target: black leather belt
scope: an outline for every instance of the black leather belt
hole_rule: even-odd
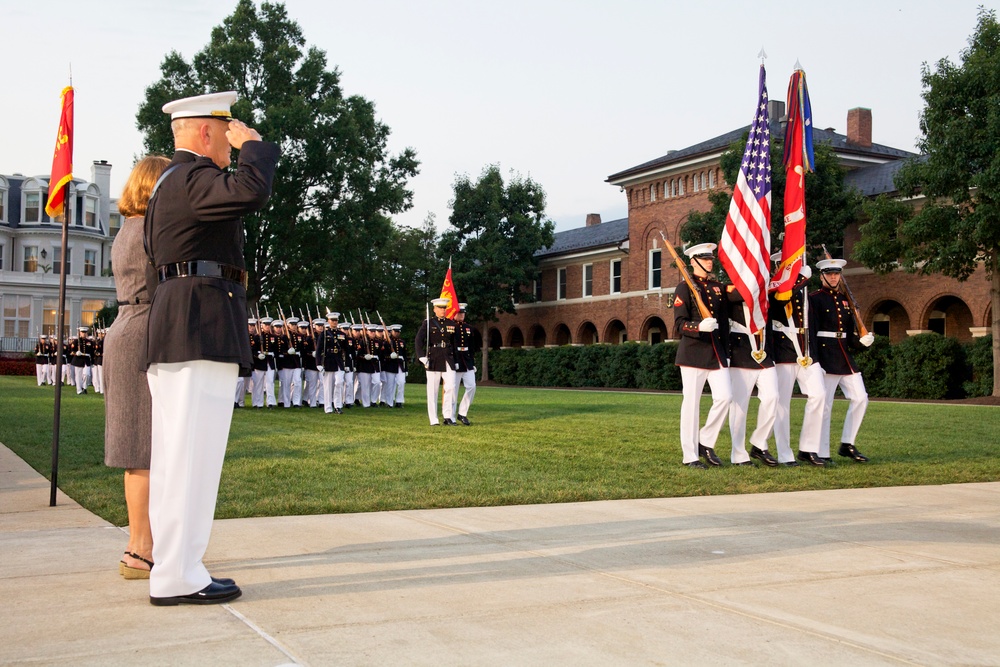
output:
[[[135,299],[129,300],[117,300],[117,306],[121,307],[124,306],[133,305],[148,304],[151,302],[147,299],[141,299],[137,297]]]
[[[156,269],[161,283],[167,280],[180,277],[210,277],[226,279],[247,286],[247,272],[236,267],[209,260],[194,260],[163,265]]]

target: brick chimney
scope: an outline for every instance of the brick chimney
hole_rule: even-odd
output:
[[[596,213],[592,213],[586,215],[586,227],[594,226],[602,223],[601,215]]]
[[[872,115],[870,109],[860,107],[848,110],[847,125],[847,142],[850,144],[867,148],[872,146]]]

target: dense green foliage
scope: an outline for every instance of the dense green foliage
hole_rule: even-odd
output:
[[[961,56],[960,66],[944,57],[933,69],[925,63],[922,72],[924,106],[920,121],[922,136],[918,144],[923,156],[902,166],[894,181],[903,198],[923,197],[918,207],[885,195],[865,205],[869,221],[861,227],[862,238],[855,248],[854,257],[881,274],[899,269],[924,274],[940,273],[965,281],[982,265],[991,283],[993,351],[994,376],[1000,372],[1000,272],[997,265],[1000,252],[1000,27],[994,11],[981,8],[976,28]],[[994,395],[1000,396],[1000,387],[995,387]]]
[[[550,348],[522,348],[491,351],[491,376],[497,383],[520,386],[625,388],[667,390],[681,390],[680,372],[674,364],[677,342],[670,341],[654,345],[628,343],[620,345],[565,346]],[[878,336],[872,348],[855,351],[855,357],[863,374],[868,394],[873,397],[919,399],[949,399],[989,395],[992,390],[991,368],[983,361],[992,344],[989,337],[977,339],[968,345],[960,345],[957,340],[931,333],[910,337],[895,345],[890,344],[887,338]]]
[[[318,302],[341,312],[356,308],[387,310],[383,297],[404,290],[406,296],[422,295],[419,266],[400,266],[401,262],[419,259],[420,235],[395,227],[389,216],[409,209],[412,197],[406,182],[417,173],[418,162],[411,148],[392,156],[387,149],[390,129],[376,118],[374,102],[357,95],[344,95],[338,69],[328,70],[324,51],[306,47],[300,26],[288,18],[284,4],[264,2],[257,8],[252,0],[239,0],[232,14],[212,30],[209,44],[188,63],[175,51],[166,56],[161,66],[162,77],[147,88],[146,98],[137,112],[137,125],[145,138],[145,150],[171,155],[173,143],[168,120],[160,106],[171,99],[208,92],[234,90],[240,95],[233,114],[259,131],[264,139],[279,143],[282,150],[268,207],[245,218],[246,244],[244,253],[249,275],[248,297],[252,303],[263,298],[271,304],[300,307]]]
[[[989,481],[1000,481],[1000,462],[994,450],[1000,408],[983,406],[870,403],[857,444],[873,461],[866,465],[842,463],[830,469],[726,467],[702,472],[682,467],[679,440],[679,394],[480,387],[470,417],[473,427],[428,427],[423,385],[408,387],[405,409],[351,409],[343,415],[326,415],[320,410],[240,410],[235,413],[221,482],[216,515],[220,518],[663,497]],[[63,392],[59,480],[60,488],[88,509],[121,526],[126,520],[121,470],[103,466],[104,404],[99,394],[78,395]],[[0,378],[0,441],[36,469],[49,474],[53,391],[35,388],[33,378]],[[799,431],[804,401],[793,399],[792,433]],[[728,429],[723,429],[716,449],[723,455],[730,450]],[[843,421],[846,401],[834,403],[834,429]],[[710,404],[702,401],[703,415]]]

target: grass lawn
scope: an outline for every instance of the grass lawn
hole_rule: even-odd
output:
[[[1000,481],[1000,460],[995,451],[1000,439],[1000,408],[979,405],[871,402],[857,444],[873,461],[862,466],[845,460],[832,469],[727,467],[702,471],[682,467],[679,440],[680,395],[480,387],[470,417],[473,427],[428,427],[423,385],[408,385],[404,410],[354,408],[339,416],[309,409],[239,410],[234,415],[216,515],[220,518],[350,512],[420,508],[522,504],[630,498],[750,493],[815,489]],[[87,508],[119,526],[127,522],[120,471],[103,466],[104,405],[101,395],[77,396],[72,389],[63,388],[59,480],[60,488]],[[33,377],[0,377],[0,441],[45,475],[50,473],[53,388],[37,388]],[[847,402],[837,400],[834,410],[834,442],[838,437]],[[727,428],[715,447],[725,462],[731,447]],[[798,431],[804,401],[793,402],[793,435]],[[710,401],[703,399],[703,415]]]

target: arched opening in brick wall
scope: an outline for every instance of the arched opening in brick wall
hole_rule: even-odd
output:
[[[657,344],[669,338],[669,332],[663,320],[657,316],[653,316],[648,318],[642,327],[640,337],[651,345]]]
[[[922,328],[928,330],[963,341],[971,340],[972,336],[970,329],[973,324],[971,311],[963,300],[953,295],[947,295],[938,298],[932,302],[928,309],[925,322]]]
[[[503,345],[501,332],[495,327],[490,327],[488,334],[488,345],[491,350],[499,350]]]
[[[619,320],[615,319],[607,324],[603,338],[606,343],[615,344],[619,344],[627,341],[627,330],[624,324]]]
[[[592,322],[586,321],[579,327],[577,336],[576,338],[578,342],[584,345],[591,345],[599,342],[599,337],[597,328]]]
[[[568,345],[572,343],[571,333],[568,326],[564,324],[560,324],[556,327],[555,334],[555,345]]]
[[[870,311],[871,315],[868,319],[872,322],[872,333],[883,336],[888,336],[893,343],[899,342],[907,336],[907,330],[911,329],[910,318],[906,310],[898,301],[887,299],[875,304]]]
[[[507,347],[514,348],[520,348],[524,346],[524,336],[520,328],[515,326],[509,330],[508,335]]]
[[[546,334],[544,329],[541,325],[535,324],[529,331],[529,339],[533,347],[540,348],[544,347],[546,344]]]

